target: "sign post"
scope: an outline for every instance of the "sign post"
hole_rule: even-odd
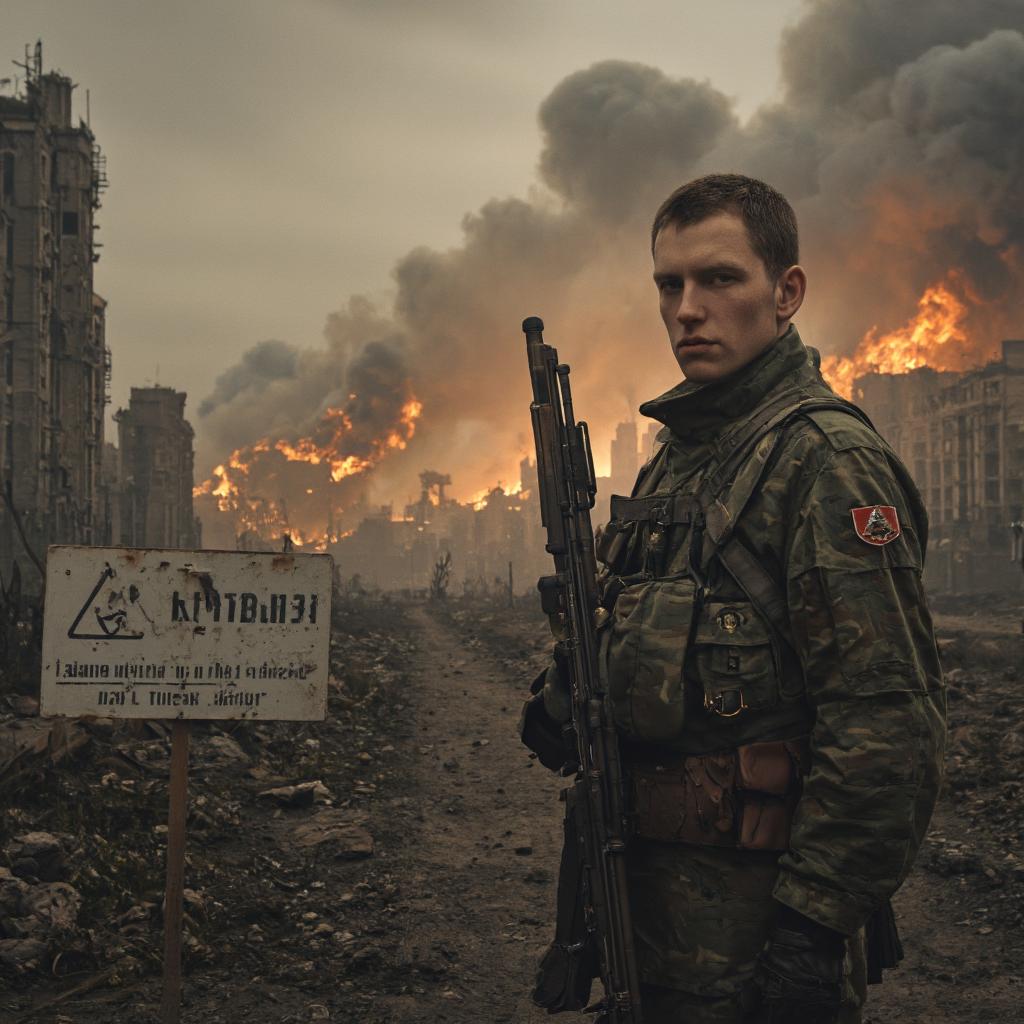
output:
[[[165,909],[165,952],[161,1024],[179,1024],[181,997],[181,958],[189,735],[190,721],[212,719],[321,720],[326,717],[332,571],[329,555],[54,546],[48,549],[40,709],[42,715],[156,719],[172,719]]]

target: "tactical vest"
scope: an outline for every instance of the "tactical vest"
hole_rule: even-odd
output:
[[[804,679],[781,671],[780,644],[793,653],[786,663],[797,666],[783,582],[774,578],[736,534],[736,526],[757,490],[788,427],[801,415],[835,409],[854,417],[876,433],[868,417],[854,405],[834,395],[809,396],[806,389],[788,388],[758,407],[751,416],[731,426],[716,442],[705,468],[679,490],[663,490],[666,445],[658,451],[639,478],[631,497],[612,496],[610,522],[599,543],[598,557],[607,567],[600,615],[601,667],[617,721],[628,740],[668,745],[681,734],[685,718],[687,685],[701,687],[705,710],[726,717],[804,701]],[[709,568],[715,560],[748,598],[749,606],[717,601],[707,584]],[[881,442],[912,506],[924,550],[926,517],[915,487],[898,458]],[[666,534],[675,527],[676,544],[666,546]],[[697,665],[696,678],[687,679],[687,666]]]

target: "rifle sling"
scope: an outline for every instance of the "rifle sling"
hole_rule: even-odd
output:
[[[703,545],[699,567],[704,570],[715,555],[736,583],[789,647],[794,647],[784,586],[764,568],[760,559],[733,533],[736,524],[761,482],[788,422],[796,416],[825,409],[837,409],[853,415],[874,430],[869,419],[855,406],[840,398],[808,396],[805,392],[795,389],[784,392],[751,419],[725,437],[718,447],[718,465],[705,479],[695,498],[705,518],[704,536],[710,542]]]

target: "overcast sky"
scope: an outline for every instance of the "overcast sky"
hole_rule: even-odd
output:
[[[4,61],[21,59],[23,45],[42,38],[45,70],[60,69],[78,82],[76,115],[84,118],[89,90],[92,127],[107,156],[110,187],[98,216],[104,248],[96,269],[95,288],[109,301],[108,340],[114,359],[113,407],[127,403],[129,386],[158,382],[188,391],[190,420],[202,432],[196,409],[218,375],[256,341],[275,337],[299,345],[318,345],[326,315],[356,292],[387,297],[394,261],[419,244],[443,249],[460,243],[462,218],[493,196],[529,195],[539,154],[538,105],[566,75],[609,57],[636,60],[675,75],[706,79],[733,98],[741,118],[776,92],[778,35],[800,13],[800,0],[634,0],[630,4],[584,0],[289,0],[0,0]]]

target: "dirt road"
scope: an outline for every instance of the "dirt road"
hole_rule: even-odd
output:
[[[461,637],[452,624],[418,607],[410,617],[418,632],[419,658],[409,684],[417,718],[411,767],[422,816],[400,852],[397,867],[404,876],[404,898],[393,921],[401,934],[400,962],[415,964],[441,955],[453,965],[443,985],[417,985],[410,993],[382,998],[392,1021],[408,1024],[440,1021],[506,1024],[551,1020],[531,1005],[528,996],[538,954],[548,939],[560,834],[559,782],[527,755],[515,732],[524,684],[471,637]]]

